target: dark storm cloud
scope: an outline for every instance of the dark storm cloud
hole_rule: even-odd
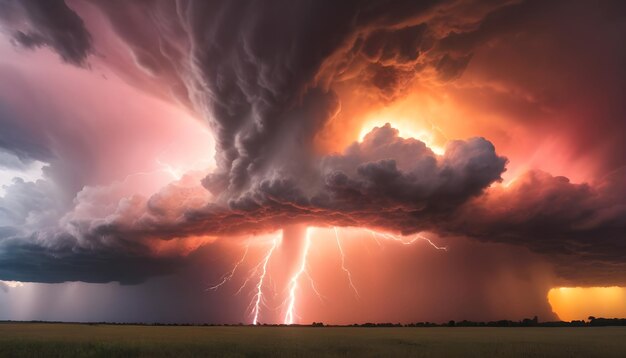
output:
[[[92,52],[91,37],[85,27],[82,19],[71,9],[65,4],[64,0],[1,0],[0,5],[0,18],[11,33],[16,43],[27,48],[33,48],[43,46],[47,46],[53,49],[65,61],[77,65],[85,66],[88,55]]]
[[[302,112],[305,107],[334,108],[336,100],[332,92],[332,84],[341,81],[359,80],[380,90],[383,97],[390,98],[425,68],[433,68],[447,79],[458,77],[467,63],[467,58],[432,50],[433,46],[442,36],[430,30],[429,21],[441,13],[456,12],[455,1],[408,2],[404,1],[343,1],[339,3],[330,1],[210,2],[199,1],[130,3],[122,1],[93,2],[108,15],[117,32],[130,46],[137,65],[149,75],[162,78],[182,102],[192,104],[193,108],[208,120],[216,136],[219,171],[206,179],[207,187],[220,192],[225,199],[246,189],[255,176],[260,176],[282,156],[277,151],[298,150],[305,161],[311,154],[308,144],[319,130],[332,116],[333,112],[312,116]],[[286,126],[305,143],[297,148],[277,147],[274,143],[284,141]],[[482,10],[483,14],[502,5],[495,3]]]
[[[145,281],[148,277],[173,273],[184,265],[185,260],[180,257],[169,258],[155,257],[147,251],[142,255],[135,251],[131,252],[123,250],[105,249],[97,250],[79,249],[75,246],[65,245],[57,247],[49,247],[45,245],[25,242],[25,240],[19,239],[11,243],[4,242],[0,244],[0,275],[4,280],[13,281],[55,283],[70,281],[80,281],[98,283],[117,281],[123,284],[137,284]],[[10,253],[3,252],[8,248]]]
[[[112,221],[90,227],[89,235],[96,237],[106,235],[121,236],[134,234],[140,236],[178,236],[182,233],[218,235],[278,230],[288,224],[307,222],[311,224],[384,228],[388,230],[410,233],[432,228],[437,218],[446,216],[470,198],[478,195],[492,183],[499,180],[507,159],[497,155],[492,144],[481,138],[450,142],[444,156],[438,157],[419,140],[399,138],[396,130],[387,125],[369,132],[362,143],[354,143],[344,153],[321,158],[318,169],[300,177],[276,170],[257,180],[245,191],[229,199],[227,207],[211,202],[204,207],[191,210],[184,205],[187,193],[173,185],[150,198],[146,204],[147,211],[137,211],[133,208],[116,214],[125,218],[125,224]]]
[[[421,141],[400,138],[391,127],[378,128],[343,153],[319,158],[311,146],[316,135],[342,106],[333,89],[339,83],[349,83],[379,91],[382,99],[394,99],[410,81],[432,76],[443,82],[460,78],[477,48],[522,30],[554,4],[545,2],[403,1],[219,1],[94,1],[132,52],[135,69],[167,86],[177,100],[189,106],[209,123],[216,136],[218,170],[204,179],[203,184],[216,198],[200,207],[189,208],[187,199],[196,195],[173,183],[147,200],[135,197],[121,202],[114,216],[68,221],[68,226],[50,235],[38,230],[37,240],[24,244],[14,235],[0,242],[1,265],[0,278],[43,281],[41,267],[51,267],[45,281],[72,279],[91,281],[122,280],[137,272],[138,277],[164,273],[142,248],[149,239],[164,239],[203,234],[225,234],[273,230],[290,223],[305,222],[321,225],[376,227],[403,233],[431,230],[527,246],[556,260],[566,278],[597,278],[601,271],[575,272],[576,265],[590,267],[597,261],[601,267],[625,265],[623,196],[623,180],[589,185],[570,184],[563,178],[532,172],[506,189],[489,188],[504,172],[506,161],[487,139],[478,138],[450,142],[444,156],[436,156]],[[27,47],[48,45],[69,63],[84,64],[92,43],[79,17],[62,2],[2,2],[3,17],[19,43]],[[616,270],[605,270],[606,282],[624,279]],[[12,27],[12,20],[26,18],[29,28]],[[8,212],[19,219],[20,204],[13,204]],[[27,263],[29,255],[35,258],[36,268]],[[560,22],[549,19],[550,26],[558,27]],[[137,267],[130,264],[134,254]]]
[[[460,233],[486,241],[512,243],[525,246],[537,252],[546,254],[554,258],[563,277],[571,282],[605,284],[626,283],[626,277],[620,274],[626,267],[626,187],[626,173],[623,169],[613,173],[594,185],[571,183],[566,177],[556,177],[544,172],[529,172],[519,178],[507,188],[494,189],[465,205],[451,222],[444,226],[456,233]]]
[[[361,143],[355,143],[343,153],[318,159],[318,168],[308,176],[288,176],[279,171],[268,173],[239,195],[230,199],[226,207],[212,202],[194,210],[186,204],[195,193],[174,183],[145,201],[138,198],[123,202],[111,217],[94,220],[68,218],[68,227],[52,232],[36,231],[30,243],[10,232],[8,238],[0,243],[0,277],[9,280],[55,282],[62,279],[101,282],[119,276],[122,282],[137,281],[144,277],[171,272],[173,263],[182,263],[182,259],[151,257],[150,240],[171,239],[192,235],[227,235],[278,230],[289,224],[302,223],[321,225],[372,227],[409,233],[430,229],[453,209],[479,194],[494,181],[499,181],[507,159],[496,155],[494,145],[481,138],[450,142],[445,155],[438,157],[419,140],[399,138],[396,130],[387,125],[370,132]],[[5,213],[7,223],[15,223],[27,215],[38,223],[44,220],[54,203],[44,195],[34,195],[31,190],[45,190],[46,182],[40,181],[36,184],[17,181],[0,204],[14,211]],[[19,199],[46,198],[44,202],[36,200],[24,207],[28,201]]]

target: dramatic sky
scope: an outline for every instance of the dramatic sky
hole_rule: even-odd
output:
[[[537,315],[544,320],[626,315],[626,214],[626,8],[622,1],[492,0],[357,1],[293,0],[248,1],[140,0],[0,0],[0,318],[85,321],[330,323],[518,319]]]

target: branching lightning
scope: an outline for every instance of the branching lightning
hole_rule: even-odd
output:
[[[296,293],[298,286],[298,282],[301,275],[306,272],[307,262],[307,258],[310,247],[310,233],[311,229],[307,228],[306,230],[304,246],[302,251],[302,255],[299,269],[292,277],[289,282],[289,294],[287,300],[287,307],[285,316],[284,321],[285,324],[293,324],[295,321],[295,313]]]
[[[253,317],[253,325],[257,325],[261,305],[263,301],[263,292],[262,290],[264,281],[267,274],[267,269],[268,263],[270,259],[280,240],[277,236],[273,241],[271,247],[268,251],[263,261],[261,274],[257,283],[256,288],[256,293],[253,298],[254,302]]]
[[[422,235],[418,233],[413,235],[409,240],[405,240],[398,236],[388,233],[382,233],[370,230],[369,230],[373,237],[376,239],[377,236],[387,240],[390,240],[398,242],[404,245],[409,245],[413,244],[417,241],[424,241],[434,248],[438,250],[447,251],[447,247],[437,246],[433,241]]]
[[[304,242],[300,254],[300,259],[297,271],[293,273],[287,284],[286,297],[282,303],[284,315],[283,323],[289,325],[294,324],[299,317],[296,312],[298,292],[301,288],[300,283],[304,275],[309,281],[313,292],[323,301],[324,297],[318,290],[310,273],[310,268],[308,262],[312,239],[312,228],[308,227],[305,232]],[[267,249],[261,261],[251,268],[243,283],[235,293],[240,294],[251,282],[257,282],[254,286],[254,293],[248,308],[251,313],[253,325],[257,325],[262,307],[267,307],[264,291],[267,285],[272,283],[268,268],[272,255],[282,242],[282,236],[278,235],[271,240],[271,246]],[[419,233],[406,237],[383,232],[368,230],[372,237],[379,246],[383,247],[381,241],[385,240],[399,243],[403,245],[411,245],[418,241],[424,241],[436,250],[447,251],[447,247],[438,245],[428,238]],[[338,227],[333,227],[336,243],[341,260],[341,269],[344,273],[349,286],[357,299],[361,296],[354,282],[352,274],[346,264],[346,253],[343,248]],[[246,260],[250,246],[249,242],[242,256],[236,263],[231,270],[221,277],[220,282],[206,289],[208,290],[216,290],[231,280],[239,268]]]
[[[230,271],[222,277],[220,282],[219,283],[208,288],[205,290],[216,290],[227,282],[231,280],[235,273],[237,269],[244,261],[248,253],[249,249],[249,242],[246,246],[244,253],[240,260],[235,264],[231,271]]]
[[[307,267],[307,270],[305,272],[309,280],[311,287],[313,291],[321,301],[323,301],[325,297],[319,292],[317,288],[313,279],[309,273]]]
[[[264,262],[263,260],[250,270],[248,275],[242,284],[236,292],[235,295],[237,295],[241,293],[245,287],[247,287],[248,283],[256,277],[258,277],[259,268],[260,269]]]
[[[341,258],[341,267],[342,269],[345,273],[347,277],[350,286],[354,292],[357,299],[360,295],[356,287],[353,282],[351,272],[346,268],[345,261],[345,255],[339,238],[338,231],[337,227],[333,227],[334,230],[336,242],[338,247]]]

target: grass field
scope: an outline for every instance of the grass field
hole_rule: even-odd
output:
[[[363,328],[337,327],[193,327],[133,326],[59,324],[5,323],[0,325],[0,357],[203,357],[207,356],[228,357],[413,357],[626,357],[626,327],[544,328]]]

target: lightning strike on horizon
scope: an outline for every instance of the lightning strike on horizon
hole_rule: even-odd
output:
[[[267,272],[267,266],[272,254],[280,242],[280,238],[276,237],[273,241],[271,247],[267,253],[263,261],[262,270],[261,274],[258,281],[256,288],[256,293],[253,298],[254,303],[253,318],[253,325],[257,325],[260,308],[263,298],[262,288]]]
[[[341,259],[341,267],[342,269],[346,274],[350,286],[354,292],[356,298],[360,297],[360,295],[356,287],[353,282],[351,272],[346,268],[345,261],[345,255],[339,238],[338,231],[337,227],[333,227],[335,235],[336,242],[340,253]]]
[[[286,312],[284,320],[284,324],[288,324],[290,325],[294,323],[295,313],[296,291],[298,287],[298,282],[301,275],[306,272],[307,262],[307,258],[308,252],[310,248],[310,233],[311,229],[307,227],[305,237],[305,241],[304,246],[302,251],[302,255],[300,267],[298,271],[294,274],[289,282],[289,288],[288,303]]]
[[[312,242],[311,233],[312,228],[308,227],[306,231],[298,270],[293,274],[288,282],[288,295],[281,305],[286,308],[283,323],[290,325],[295,323],[297,317],[296,310],[297,293],[302,275],[306,275],[310,283],[312,291],[317,295],[320,300],[324,301],[325,297],[319,292],[309,271],[308,257]],[[248,275],[235,294],[239,294],[252,281],[256,279],[255,292],[248,307],[253,317],[252,324],[257,326],[262,304],[265,307],[265,302],[263,289],[267,280],[272,278],[268,275],[268,267],[271,257],[282,241],[282,236],[278,235],[272,240],[271,245],[261,261],[250,270]],[[400,243],[404,245],[411,245],[418,241],[424,241],[437,250],[447,251],[447,247],[438,246],[431,240],[419,233],[407,238],[388,233],[368,230],[378,245],[382,247],[379,238]],[[341,259],[341,269],[345,274],[351,289],[358,300],[360,294],[354,283],[351,272],[346,265],[345,255],[337,227],[333,227],[336,242]],[[220,282],[206,290],[215,290],[230,281],[247,257],[249,247],[249,243],[242,257],[227,274],[223,276]]]
[[[223,275],[221,281],[217,284],[206,289],[206,291],[211,290],[216,290],[227,282],[231,280],[235,273],[238,267],[242,264],[246,257],[248,253],[250,244],[248,243],[246,246],[243,256],[241,258],[227,274]]]

